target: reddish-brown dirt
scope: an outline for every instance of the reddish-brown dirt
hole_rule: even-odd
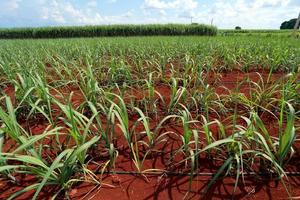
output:
[[[173,200],[188,199],[288,199],[284,186],[280,182],[264,180],[254,180],[246,177],[244,185],[241,181],[233,195],[233,191],[235,182],[235,178],[226,178],[218,180],[212,188],[206,193],[203,192],[211,177],[203,176],[194,177],[190,190],[189,187],[189,177],[183,176],[174,176],[170,177],[164,176],[156,177],[158,176],[144,178],[144,177],[128,175],[119,175],[120,183],[113,183],[111,176],[104,178],[104,182],[109,182],[112,186],[106,186],[100,187],[90,186],[83,183],[81,189],[71,189],[71,195],[72,199],[88,199],[97,200],[120,199],[139,199],[143,200],[158,199],[169,199]],[[300,196],[299,184],[300,178],[295,178],[290,182],[291,196],[296,197]]]
[[[284,199],[288,197],[282,183],[272,180],[246,176],[244,185],[241,180],[236,191],[233,195],[235,179],[230,177],[219,179],[207,193],[203,192],[212,176],[194,176],[190,190],[189,189],[189,177],[185,176],[164,174],[159,176],[147,175],[118,174],[114,175],[108,174],[103,174],[103,184],[99,186],[86,183],[74,185],[68,193],[71,199],[94,199],[94,200],[127,199],[189,199]],[[183,153],[179,153],[175,156],[171,158],[171,153],[177,150],[182,144],[180,136],[183,131],[181,127],[173,121],[167,121],[161,131],[161,133],[171,131],[176,133],[165,138],[166,140],[155,147],[153,153],[148,155],[144,162],[143,169],[161,169],[176,172],[181,172],[188,173],[189,166],[183,165],[185,163],[177,164],[186,157]],[[227,73],[206,73],[205,80],[215,88],[218,95],[227,94],[228,91],[234,91],[238,83],[240,83],[244,80],[249,79],[255,82],[260,82],[260,76],[255,72],[244,73],[239,71],[234,71]],[[117,128],[115,132],[115,145],[120,154],[116,160],[116,171],[123,172],[137,171],[130,157],[130,151],[121,131]],[[33,176],[17,177],[20,182],[14,183],[5,179],[0,179],[0,199],[5,199],[15,192],[23,188],[30,183],[37,183]],[[74,107],[79,106],[84,100],[82,93],[77,86],[68,86],[70,87],[57,89],[60,92],[50,91],[61,103],[73,91],[72,102]],[[199,172],[208,172],[215,173],[222,163],[206,156],[199,157]],[[41,134],[48,125],[42,118],[33,122],[20,121],[23,126],[33,134]],[[124,98],[125,102],[129,102],[132,98],[139,102],[148,92],[133,88],[126,91]],[[286,165],[286,170],[291,171],[300,171],[299,165],[300,151],[300,144],[296,143],[296,154],[287,167]],[[289,184],[292,197],[300,196],[300,177],[295,176],[291,176]],[[161,84],[155,84],[155,90],[162,95],[166,104],[170,101],[171,90],[169,86]],[[262,81],[267,85],[279,81],[285,75],[281,73],[275,73],[270,76],[268,81],[268,72],[261,72]],[[92,155],[96,162],[102,163],[109,158],[107,155],[101,155],[101,149],[104,146],[99,145],[97,149],[93,149],[90,154]],[[276,137],[278,130],[273,126],[274,120],[269,116],[263,118],[269,132]],[[55,187],[46,187],[41,193],[38,199],[48,199],[57,191]],[[15,102],[14,88],[11,84],[2,90]],[[15,147],[15,143],[11,140],[7,140],[4,146],[4,152],[11,152]],[[242,84],[238,91],[243,93],[248,97],[250,89],[248,85]],[[34,191],[30,191],[16,199],[28,199],[33,195]],[[209,127],[217,139],[218,128],[215,124]],[[134,124],[139,117],[134,115],[130,117],[130,127]],[[157,125],[159,119],[153,119],[150,123],[152,129]],[[142,124],[136,127],[136,131],[143,131]],[[163,114],[165,110],[162,104],[158,111]],[[144,152],[144,149],[141,145],[139,150],[142,156]],[[89,169],[96,169],[96,166],[91,164]],[[218,119],[225,123],[225,116]],[[159,100],[159,96],[156,94],[155,99]],[[212,120],[217,116],[211,115]],[[52,156],[48,151],[47,156]],[[51,145],[51,140],[44,140],[49,142]],[[59,111],[55,115],[60,115]],[[54,110],[58,110],[56,106]],[[245,123],[241,121],[237,123]],[[104,128],[107,124],[103,124]]]

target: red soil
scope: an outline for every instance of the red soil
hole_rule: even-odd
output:
[[[221,179],[215,183],[215,185],[206,193],[203,192],[211,177],[203,176],[194,177],[190,191],[189,188],[189,177],[183,176],[174,176],[170,177],[164,176],[156,177],[158,176],[149,176],[147,178],[129,175],[119,175],[120,183],[114,184],[111,176],[104,178],[104,182],[108,182],[113,185],[111,187],[107,186],[100,187],[90,186],[87,184],[82,184],[80,189],[75,189],[71,190],[71,195],[72,199],[87,199],[98,200],[121,199],[139,199],[143,200],[158,199],[172,199],[176,200],[183,199],[287,199],[287,195],[284,186],[279,182],[264,180],[254,180],[250,178],[245,178],[245,184],[240,182],[235,193],[233,194],[235,179],[233,178],[227,178]],[[300,178],[296,178],[291,181],[290,187],[292,192],[291,196],[296,197],[300,196],[299,184]]]
[[[253,177],[246,177],[244,186],[240,181],[236,192],[232,195],[235,179],[229,177],[218,180],[216,184],[206,194],[202,193],[211,177],[209,176],[195,176],[189,194],[189,177],[185,176],[175,176],[167,175],[155,176],[145,175],[147,176],[125,174],[111,175],[103,175],[103,185],[100,186],[90,185],[86,183],[74,186],[69,193],[71,199],[93,199],[97,200],[122,199],[214,199],[258,199],[274,199],[287,198],[287,194],[282,184],[275,181],[265,180]],[[174,132],[177,136],[173,135],[167,138],[165,142],[155,147],[155,151],[145,159],[144,165],[144,169],[165,169],[175,172],[187,172],[188,167],[181,165],[173,165],[186,157],[181,153],[176,156],[171,160],[170,153],[173,152],[181,146],[181,137],[183,130],[173,122],[169,121],[164,125],[163,132],[170,131]],[[222,89],[226,87],[232,92],[239,82],[248,78],[255,82],[260,82],[258,74],[254,72],[244,73],[237,71],[228,73],[210,74],[206,74],[206,81],[214,87],[219,95],[226,94],[227,90]],[[120,154],[116,161],[116,166],[115,170],[124,172],[137,171],[131,159],[128,146],[121,131],[116,129],[115,145]],[[4,179],[0,180],[0,199],[6,199],[7,197],[30,183],[34,183],[37,181],[31,176],[26,177],[17,177],[21,182],[17,184],[8,181]],[[74,107],[79,106],[84,100],[82,93],[76,86],[69,86],[71,87],[58,89],[59,93],[55,91],[50,91],[58,100],[63,102],[64,98],[68,98],[69,94],[73,91],[72,102]],[[204,156],[199,159],[199,171],[215,173],[221,164],[208,157]],[[33,134],[41,134],[46,128],[48,124],[42,120],[37,123],[24,122],[24,126]],[[131,99],[140,100],[149,93],[139,91],[135,89],[131,89],[126,92],[124,99],[127,103]],[[300,196],[300,177],[290,177],[290,191],[292,191],[292,196]],[[170,101],[171,89],[167,86],[157,84],[154,89],[161,94],[167,103]],[[297,155],[292,159],[287,169],[299,171],[299,155],[300,144],[297,143],[296,152]],[[278,73],[272,75],[267,83],[268,73],[261,73],[264,82],[268,84],[279,80],[284,74]],[[38,199],[47,199],[54,194],[55,188],[44,188]],[[104,147],[100,146],[95,151],[91,152],[92,156],[100,163],[107,159],[104,155],[98,155]],[[278,130],[273,127],[272,118],[265,117],[264,120],[270,133],[277,135]],[[15,147],[15,143],[11,140],[7,140],[4,146],[4,152],[11,152]],[[15,102],[14,88],[11,85],[3,90]],[[239,92],[249,95],[249,86],[243,85],[239,88]],[[29,191],[17,199],[29,199],[34,192]],[[134,124],[138,118],[137,116],[130,116],[130,127]],[[217,126],[211,124],[210,129],[216,136],[218,131]],[[157,119],[150,121],[153,128],[158,123]],[[140,124],[135,130],[143,131],[143,127]],[[97,167],[90,164],[89,168],[94,169]],[[155,98],[159,100],[159,96],[155,94]],[[163,112],[164,108],[160,108],[159,112]],[[140,147],[141,155],[144,149]],[[58,111],[55,115],[60,115]],[[103,124],[104,128],[107,124]]]

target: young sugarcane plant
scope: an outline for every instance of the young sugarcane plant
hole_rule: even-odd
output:
[[[294,108],[291,104],[282,100],[282,104],[281,109],[279,121],[279,144],[277,152],[277,156],[279,161],[279,165],[283,167],[286,162],[286,158],[289,153],[293,153],[293,145],[296,139],[295,122],[296,117]],[[286,126],[283,130],[284,121],[285,103],[288,107],[289,112],[287,114],[286,122]]]
[[[12,80],[15,90],[15,99],[11,99],[13,105],[17,104],[19,105],[15,107],[18,112],[16,112],[17,117],[24,115],[21,117],[27,117],[30,110],[30,104],[34,104],[37,100],[37,98],[35,94],[34,96],[34,91],[36,87],[34,84],[33,77],[31,73],[32,72],[24,72],[24,74],[19,73],[18,72],[16,76],[17,77]]]
[[[140,109],[136,107],[134,109],[139,113],[140,117],[137,122],[142,121],[143,125],[145,129],[145,133],[146,133],[148,139],[148,143],[145,144],[151,149],[155,146],[155,136],[153,132],[151,131],[150,127],[149,120],[144,114],[141,109]]]
[[[226,147],[229,143],[229,145],[236,143],[236,141],[233,137],[229,137],[221,140],[218,140],[214,142],[209,145],[205,146],[204,148],[200,149],[196,152],[191,152],[189,156],[183,160],[178,163],[179,164],[186,162],[190,159],[192,160],[192,170],[196,169],[195,166],[194,159],[202,153],[210,151],[213,149],[220,148],[225,145]],[[234,158],[231,156],[229,156],[222,166],[221,166],[217,172],[210,181],[205,189],[206,192],[225,171],[225,174],[229,173],[230,169],[229,165],[230,166],[231,165]],[[192,172],[190,176],[194,174]]]
[[[129,119],[126,105],[123,99],[119,95],[112,93],[106,93],[106,95],[111,95],[117,98],[118,103],[113,102],[111,99],[108,99],[109,102],[113,105],[113,109],[112,111],[117,118],[119,122],[118,126],[122,131],[129,147],[131,147],[132,140],[131,135],[129,128]]]
[[[271,164],[276,171],[280,178],[283,174],[282,169],[287,162],[287,158],[288,154],[292,154],[294,152],[293,147],[296,138],[295,127],[295,111],[291,104],[287,102],[282,101],[281,113],[278,121],[279,129],[279,137],[277,138],[273,137],[272,139],[271,135],[265,126],[263,122],[259,116],[255,113],[252,114],[252,118],[255,129],[255,134],[260,137],[256,137],[258,140],[257,144],[259,144],[264,151],[263,152],[272,160]],[[284,123],[285,105],[287,105],[289,110],[287,114],[287,122],[285,128],[283,128]]]
[[[41,113],[48,119],[49,123],[54,124],[54,121],[52,111],[51,103],[52,103],[51,99],[50,90],[52,87],[50,87],[47,83],[45,79],[45,77],[39,76],[36,72],[35,74],[35,78],[33,78],[34,83],[36,87],[35,86],[35,91],[37,94],[37,96],[38,100],[32,104],[31,102],[31,106],[32,108],[28,117],[31,116],[34,111],[37,110]]]
[[[91,174],[89,170],[84,167],[84,163],[80,162],[81,158],[83,152],[87,152],[88,148],[99,140],[99,137],[95,137],[83,144],[76,147],[72,149],[67,149],[63,151],[55,158],[51,164],[46,163],[42,160],[30,155],[17,154],[13,153],[3,153],[2,156],[5,156],[6,160],[9,160],[21,162],[21,164],[11,165],[7,165],[3,167],[0,167],[0,172],[9,169],[15,169],[18,173],[29,174],[33,174],[40,182],[30,185],[21,190],[18,191],[12,195],[9,199],[13,199],[26,192],[31,190],[35,190],[34,196],[32,198],[33,200],[37,199],[40,192],[45,186],[56,185],[60,187],[59,191],[53,195],[53,198],[56,198],[58,194],[62,192],[66,192],[74,182],[79,182],[84,180],[77,177],[74,177],[75,173],[87,171]],[[97,182],[96,175],[92,175],[91,179]],[[82,165],[78,165],[79,162]],[[84,178],[87,179],[87,177]],[[97,183],[100,184],[100,182]]]
[[[191,114],[185,106],[181,104],[181,106],[185,109],[181,111],[180,112],[180,117],[182,122],[183,130],[183,134],[182,138],[183,144],[183,150],[187,155],[190,151],[189,147],[191,140],[192,135],[193,137],[193,131],[190,127],[191,124],[194,124],[198,122],[197,120],[193,120]]]
[[[174,111],[174,110],[178,104],[179,104],[182,99],[186,94],[186,88],[184,87],[180,87],[178,90],[178,81],[174,78],[172,78],[171,94],[171,98],[169,103],[167,112],[170,114],[175,112]]]
[[[200,151],[199,142],[199,134],[197,130],[192,130],[194,139],[195,140],[189,143],[194,144],[194,148],[190,148],[189,153],[190,151],[190,165],[191,167],[189,177],[189,188],[187,194],[185,196],[191,191],[192,187],[193,178],[195,175],[199,166],[199,149]]]
[[[131,143],[131,147],[130,145],[132,155],[132,159],[135,166],[139,173],[142,173],[143,171],[143,164],[147,156],[150,151],[151,150],[147,150],[145,154],[144,154],[142,159],[140,158],[139,151],[140,153],[139,148],[139,141],[137,141],[137,138],[135,133],[134,136],[135,140],[134,143]]]
[[[41,160],[46,163],[46,161],[42,159],[42,150],[45,146],[41,144],[38,146],[34,145],[39,141],[51,136],[57,136],[62,128],[58,127],[48,130],[52,126],[48,126],[42,134],[36,135],[31,136],[16,120],[15,111],[12,105],[9,97],[6,97],[6,104],[7,114],[0,106],[0,120],[3,124],[0,128],[0,151],[1,155],[0,156],[1,160],[0,163],[5,165],[6,159],[3,153],[5,153],[2,148],[4,144],[4,140],[5,134],[15,141],[17,144],[16,149],[14,149],[13,154],[16,154],[22,151],[35,158]],[[10,178],[15,179],[8,170],[3,170]]]
[[[97,135],[101,136],[104,135],[102,130],[101,127],[99,129],[95,128],[94,123],[93,123],[98,114],[96,111],[91,118],[88,118],[81,113],[73,109],[71,101],[72,96],[71,92],[67,105],[65,105],[56,100],[53,100],[59,107],[65,116],[65,118],[61,117],[62,121],[67,125],[69,134],[71,134],[67,136],[68,140],[67,141],[69,144],[70,140],[70,136],[74,141],[77,146],[83,145],[88,139],[91,135]],[[87,153],[83,151],[81,156],[79,156],[79,161],[83,164],[85,157],[83,156]]]
[[[110,93],[117,98],[119,102],[119,105],[118,105],[110,100],[113,106],[113,108],[112,113],[113,111],[114,116],[116,116],[119,122],[118,126],[119,126],[123,133],[128,145],[131,150],[133,160],[137,169],[140,171],[142,170],[142,166],[145,158],[146,158],[149,151],[145,154],[143,159],[141,160],[140,161],[138,143],[135,131],[135,127],[137,124],[134,125],[132,129],[129,129],[129,120],[126,106],[124,101],[120,96]],[[154,134],[151,132],[148,120],[145,116],[144,114],[139,108],[135,107],[134,109],[139,113],[141,117],[140,118],[136,123],[140,121],[142,121],[149,141],[148,145],[151,149],[154,145]],[[132,141],[132,136],[134,136],[135,140],[136,141]]]
[[[78,84],[81,91],[84,96],[85,100],[85,102],[92,102],[95,106],[99,95],[103,94],[103,92],[99,87],[98,83],[94,74],[94,72],[92,66],[89,62],[87,58],[86,60],[86,65],[87,65],[85,69],[79,69],[79,80]]]
[[[115,122],[115,116],[113,111],[114,109],[114,105],[111,105],[108,109],[107,107],[106,109],[104,105],[98,103],[97,106],[101,108],[101,111],[98,111],[95,106],[92,102],[88,102],[88,104],[92,112],[95,117],[95,126],[100,133],[105,142],[105,147],[109,154],[110,159],[109,164],[110,168],[114,169],[115,168],[115,164],[116,158],[117,158],[119,153],[114,144],[114,140]],[[102,111],[102,113],[104,113],[106,117],[105,122],[106,126],[105,130],[102,125],[102,121],[100,117],[100,112]]]
[[[23,129],[17,121],[15,113],[15,110],[9,97],[6,96],[6,106],[7,112],[5,112],[0,106],[0,119],[2,122],[1,130],[4,135],[4,133],[6,134],[20,145],[27,143],[30,136],[29,133],[27,133],[25,129]],[[31,146],[28,150],[32,155],[36,157],[40,157],[40,156],[36,150],[32,147]]]
[[[132,154],[132,158],[137,170],[141,171],[142,169],[143,163],[149,151],[145,154],[142,160],[140,159],[139,154],[139,148],[137,139],[135,131],[135,124],[131,130],[129,127],[129,119],[127,110],[126,105],[124,101],[121,97],[117,95],[112,93],[107,93],[114,96],[115,96],[119,102],[119,104],[118,105],[112,101],[113,100],[108,99],[111,103],[113,107],[112,111],[114,115],[118,120],[118,125],[123,133]],[[154,139],[153,135],[150,130],[147,119],[140,109],[134,108],[140,113],[141,117],[136,123],[142,120],[145,127],[150,144],[148,145],[154,144]],[[132,140],[132,137],[134,137],[135,141]]]
[[[149,76],[148,80],[145,79],[146,84],[147,88],[144,100],[145,100],[145,104],[146,114],[150,113],[153,114],[153,113],[157,115],[154,117],[158,118],[157,113],[157,107],[156,105],[157,99],[155,99],[155,94],[157,94],[164,104],[165,104],[164,100],[162,96],[159,92],[155,90],[153,79],[153,76],[154,72],[153,72],[149,74]]]

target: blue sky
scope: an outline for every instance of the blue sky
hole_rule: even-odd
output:
[[[192,17],[194,22],[209,24],[212,23],[220,28],[233,28],[238,25],[244,28],[255,28],[274,29],[279,28],[282,21],[297,17],[300,10],[300,0],[202,0],[0,0],[0,27],[22,27],[78,25],[117,24],[173,23],[190,23]]]

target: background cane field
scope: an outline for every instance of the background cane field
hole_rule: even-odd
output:
[[[272,197],[287,199],[300,198],[300,141],[298,137],[300,130],[300,40],[292,37],[292,31],[220,30],[206,25],[150,25],[139,29],[135,26],[107,26],[108,31],[102,26],[97,33],[92,27],[81,28],[9,29],[0,29],[0,109],[0,199],[203,199],[235,199],[246,198],[268,199]],[[23,38],[45,38],[41,39],[27,39]],[[131,35],[136,37],[122,37]],[[80,38],[94,36],[94,38]]]

